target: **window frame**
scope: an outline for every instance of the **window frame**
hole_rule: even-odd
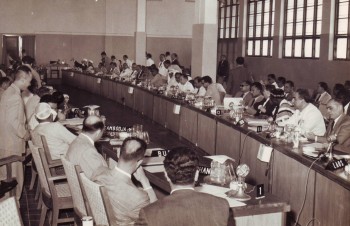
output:
[[[223,40],[234,39],[238,38],[239,20],[239,0],[222,0],[218,2],[219,6],[218,7],[218,39]],[[222,17],[221,12],[222,9],[226,9],[224,11],[224,16]],[[229,8],[230,15],[227,15],[227,8]],[[235,24],[234,28],[232,25],[232,21],[235,20]],[[226,23],[229,18],[229,25],[228,27]],[[233,36],[232,34],[232,30],[234,29],[235,34]],[[221,37],[221,30],[223,30],[223,37]],[[236,11],[234,16],[233,17],[233,13],[234,9]],[[229,37],[226,37],[227,32],[229,33]],[[223,18],[223,25],[220,23]],[[225,2],[224,4],[221,2]]]
[[[349,1],[348,8],[348,30],[346,35],[342,34],[340,35],[336,33],[338,33],[339,15],[339,6],[340,0],[336,0],[335,3],[335,9],[334,28],[334,34],[333,53],[333,60],[340,61],[350,61],[350,0],[347,0],[348,3]],[[347,44],[346,57],[344,58],[337,58],[337,52],[338,42],[337,42],[339,38],[346,38],[347,40]]]
[[[320,53],[321,45],[320,47],[321,33],[317,35],[317,24],[320,20],[320,25],[322,29],[322,16],[319,20],[317,19],[319,14],[318,7],[321,6],[322,11],[323,2],[325,0],[321,0],[322,2],[319,6],[319,0],[314,0],[313,11],[313,20],[312,22],[313,26],[311,35],[306,35],[306,29],[307,19],[307,8],[311,6],[307,6],[307,0],[304,0],[303,6],[298,8],[297,3],[298,5],[298,0],[287,0],[285,3],[284,13],[283,32],[283,39],[282,58],[289,59],[314,59],[316,60],[320,58]],[[302,31],[302,35],[296,35],[297,16],[297,12],[299,8],[303,8]],[[288,10],[288,1],[294,1],[293,12],[293,19],[292,23],[287,23],[288,17]],[[305,57],[305,46],[306,40],[312,40],[311,57]],[[295,56],[296,51],[295,47],[296,40],[301,40],[301,56]],[[290,39],[292,43],[291,50],[291,56],[286,56],[286,42]],[[287,24],[293,24],[292,32],[292,36],[287,36]],[[318,56],[316,56],[316,44],[318,39],[319,41],[319,47]]]
[[[270,9],[269,11],[265,11],[265,4],[263,4],[266,0],[248,0],[247,5],[247,18],[246,41],[246,48],[245,50],[246,56],[253,57],[272,57],[273,49],[273,35],[272,35],[274,27],[274,20],[273,22],[275,10],[274,8],[275,0],[270,0]],[[258,38],[256,35],[256,30],[257,24],[256,26],[257,15],[261,13],[261,24],[260,35]],[[250,19],[250,15],[254,15],[253,30],[253,37],[249,37]],[[263,55],[263,42],[268,40],[267,55]],[[255,55],[256,41],[260,41],[260,50],[259,55]],[[253,41],[252,48],[252,55],[249,55],[248,50],[249,44],[248,46],[249,41]],[[269,23],[265,25],[264,23],[265,15],[267,12],[269,15]],[[257,12],[257,8],[258,2],[263,2],[261,8],[261,12]],[[267,37],[264,37],[264,26],[268,26],[268,33]],[[250,4],[254,4],[254,10],[253,14],[250,14]]]

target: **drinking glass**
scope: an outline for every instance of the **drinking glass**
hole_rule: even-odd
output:
[[[147,131],[143,131],[145,132],[142,132],[142,138],[146,143],[147,144],[151,143],[150,142],[150,140],[149,135]]]

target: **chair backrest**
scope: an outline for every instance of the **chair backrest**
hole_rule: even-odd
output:
[[[50,191],[46,176],[43,164],[39,153],[39,149],[38,147],[34,145],[32,141],[28,141],[29,146],[32,153],[33,158],[36,166],[39,177],[39,180],[41,184],[42,190],[43,188],[45,192],[50,195],[51,194]]]
[[[40,135],[32,130],[30,130],[31,140],[34,145],[39,148],[42,148],[43,146]]]
[[[106,212],[109,222],[117,222],[117,220],[115,214],[113,210],[113,208],[110,202],[109,196],[107,190],[107,188],[103,186],[100,186],[100,190],[103,201],[104,206],[106,210]]]
[[[83,189],[83,194],[87,200],[89,204],[95,224],[98,225],[110,225],[109,220],[107,216],[104,204],[102,198],[100,190],[100,185],[90,180],[86,177],[84,173],[80,173],[80,178],[82,185]]]
[[[51,154],[45,137],[46,136],[40,135],[42,143],[43,146],[42,146],[45,153],[46,158],[49,164],[53,162],[54,161],[51,157]]]
[[[10,197],[0,202],[0,225],[14,225],[19,226],[19,225],[23,226],[23,223],[21,219],[19,210],[16,202],[15,197]]]
[[[87,212],[85,202],[83,196],[81,187],[79,181],[77,171],[76,173],[75,165],[68,161],[65,157],[61,156],[61,159],[65,172],[68,182],[69,187],[71,192],[75,211],[80,218],[84,216],[87,216]]]

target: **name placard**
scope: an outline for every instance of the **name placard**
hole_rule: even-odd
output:
[[[328,163],[325,169],[328,170],[334,171],[345,167],[347,165],[348,165],[347,161],[344,159],[338,159],[340,160],[331,161],[333,162]]]

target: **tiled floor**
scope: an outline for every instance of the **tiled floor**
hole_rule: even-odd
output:
[[[157,143],[164,147],[170,148],[178,146],[189,146],[196,148],[189,142],[179,138],[180,137],[161,126],[157,124],[126,107],[118,104],[110,100],[108,100],[81,90],[73,89],[69,87],[58,87],[59,90],[70,95],[70,100],[73,105],[79,107],[91,104],[96,104],[102,107],[100,109],[101,114],[106,116],[108,124],[124,126],[130,126],[134,124],[143,124],[145,130],[149,132],[151,140],[156,140]],[[41,209],[37,209],[38,202],[34,200],[35,194],[35,189],[30,191],[29,187],[31,175],[31,170],[27,166],[26,171],[25,184],[21,200],[20,201],[20,209],[23,221],[25,226],[35,226],[39,224],[40,212]],[[74,210],[69,210],[61,216],[72,216]],[[46,219],[45,225],[49,225],[48,219]],[[66,223],[61,225],[67,225]]]

